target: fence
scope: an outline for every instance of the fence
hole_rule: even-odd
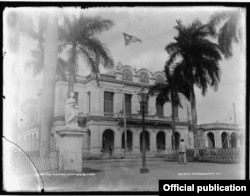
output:
[[[43,171],[54,170],[58,169],[59,158],[58,156],[52,157],[30,157],[30,159],[24,156],[19,156],[14,159],[13,159],[10,164],[11,164],[11,168],[16,172],[20,174],[31,173],[35,172],[35,169],[33,165],[34,164],[37,170],[39,171]],[[33,164],[32,163],[33,161]]]
[[[220,149],[199,149],[198,152],[198,160],[203,161],[211,161],[228,162],[239,162],[241,158],[241,149],[239,148],[222,148]]]
[[[195,160],[200,161],[205,161],[224,162],[239,162],[241,158],[241,149],[239,148],[222,148],[218,149],[214,148],[215,149],[198,149],[198,152],[197,157]],[[165,152],[165,160],[178,160],[179,153],[178,150],[170,150]],[[190,149],[188,150],[187,151],[187,160],[190,161],[194,161],[194,153],[194,149]]]

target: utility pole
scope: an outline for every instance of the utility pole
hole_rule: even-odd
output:
[[[124,141],[125,139],[124,143],[125,151],[125,155],[127,152],[127,135],[126,120],[126,107],[125,100],[126,102],[124,90],[125,86],[124,83],[122,89],[123,87],[123,109],[124,123]]]
[[[236,130],[236,114],[235,107],[235,103],[233,102],[234,116],[234,120],[235,132]]]

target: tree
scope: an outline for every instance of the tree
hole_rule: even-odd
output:
[[[47,26],[48,18],[47,13],[43,10],[41,10],[33,20],[30,19],[32,25],[29,25],[33,28],[24,28],[23,31],[26,35],[26,36],[30,37],[35,41],[37,42],[37,47],[32,50],[31,51],[31,59],[25,64],[25,68],[32,69],[33,74],[34,78],[37,74],[41,73],[44,68],[44,53],[45,37]],[[57,72],[56,74],[61,77],[64,81],[66,80],[65,71],[66,71],[68,66],[66,61],[58,55],[57,64]],[[63,50],[65,46],[62,44],[58,43],[58,54],[60,54]],[[33,25],[35,21],[37,21],[37,25]]]
[[[197,122],[196,101],[194,87],[198,87],[202,91],[202,95],[205,96],[206,93],[209,86],[216,90],[218,86],[220,79],[220,74],[221,72],[218,64],[221,59],[220,49],[218,44],[212,42],[209,38],[216,35],[215,31],[208,26],[210,25],[204,25],[198,20],[193,21],[192,25],[184,26],[179,19],[175,28],[178,32],[178,34],[175,38],[174,36],[175,42],[170,43],[166,46],[166,50],[170,56],[167,65],[175,65],[179,73],[182,77],[184,81],[188,86],[190,93],[189,99],[191,103],[192,124],[192,128],[194,136],[194,147],[198,149],[198,140],[196,126],[197,128]]]
[[[50,147],[51,131],[53,121],[53,117],[55,93],[56,73],[57,67],[58,45],[58,21],[57,10],[50,10],[48,18],[47,29],[45,37],[44,54],[44,69],[43,74],[44,76],[43,81],[43,85],[41,99],[41,116],[40,147],[40,156],[44,156],[48,155],[50,151]]]
[[[99,88],[99,82],[98,78],[99,70],[99,65],[102,64],[106,68],[112,68],[114,65],[112,58],[107,47],[99,40],[95,36],[96,34],[109,29],[113,26],[113,22],[110,20],[104,20],[99,17],[90,17],[84,16],[81,11],[79,18],[73,15],[69,16],[68,15],[64,15],[63,25],[60,29],[60,40],[67,46],[68,58],[68,63],[69,67],[68,72],[69,72],[68,87],[68,94],[74,90],[74,84],[76,81],[76,74],[78,70],[79,66],[79,59],[81,55],[87,64],[90,68],[92,73],[96,74],[97,85]]]
[[[209,19],[208,23],[211,29],[212,28],[214,32],[218,26],[218,35],[217,33],[218,39],[218,44],[219,42],[220,49],[223,54],[225,58],[231,58],[233,54],[232,49],[233,43],[240,43],[240,42],[242,38],[242,28],[241,24],[242,14],[241,10],[237,9],[238,10],[233,9],[235,10],[230,10],[218,12],[214,13]]]
[[[178,69],[180,68],[175,68],[177,69],[171,70],[171,66],[168,65],[168,61],[167,60],[164,71],[166,78],[166,82],[162,83],[157,83],[150,88],[149,93],[151,95],[155,95],[153,94],[157,93],[157,96],[156,103],[162,105],[167,102],[171,102],[171,106],[172,116],[171,114],[172,122],[172,149],[174,150],[176,149],[175,138],[175,116],[176,116],[174,108],[179,106],[182,107],[180,96],[179,96],[181,92],[182,96],[183,94],[188,100],[190,96],[189,93],[189,89]]]

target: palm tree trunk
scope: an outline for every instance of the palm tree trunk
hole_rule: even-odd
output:
[[[174,107],[175,105],[173,99],[174,101],[173,97],[173,93],[171,91],[171,103],[172,117],[172,150],[175,150],[176,149],[175,142],[175,112]]]
[[[51,130],[53,123],[54,104],[55,96],[56,69],[57,65],[58,45],[58,21],[57,10],[53,11],[53,12],[49,13],[49,17],[47,26],[47,30],[45,40],[44,66],[43,81],[43,85],[41,99],[41,119],[40,142],[40,156],[45,156],[49,155],[50,151]]]
[[[192,121],[192,128],[194,140],[194,147],[197,151],[198,146],[198,142],[197,127],[197,116],[196,105],[196,101],[194,89],[194,86],[192,86],[190,96],[191,107]]]
[[[70,57],[69,66],[70,66],[69,68],[69,72],[68,87],[68,91],[67,95],[69,98],[70,93],[73,92],[74,92],[75,75],[75,71],[74,68],[76,60],[77,57],[75,56],[77,55],[76,50],[76,43],[72,43],[72,52]]]
[[[75,84],[74,73],[75,75],[74,70],[72,64],[70,67],[70,70],[68,82],[68,90],[67,94],[68,98],[70,94],[72,92],[74,92],[74,82]]]
[[[95,73],[97,85],[97,87],[100,87],[99,78],[98,73]]]
[[[96,60],[95,64],[96,62],[94,69],[95,75],[96,77],[97,87],[100,87],[99,79],[98,75],[99,71],[100,57],[99,53],[97,51],[96,56]]]

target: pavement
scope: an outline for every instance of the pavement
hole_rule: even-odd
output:
[[[218,163],[196,162],[189,162],[186,164],[180,164],[174,161],[166,161],[161,158],[155,159],[147,159],[147,168],[149,169],[149,173],[140,174],[140,169],[142,165],[141,159],[133,159],[87,160],[83,161],[83,173],[78,173],[70,171],[40,172],[44,183],[45,191],[59,192],[62,191],[158,191],[158,187],[159,179],[170,179],[189,180],[193,179],[195,180],[199,179],[203,180],[224,179],[244,179],[245,175],[244,164],[234,163],[228,164]]]

